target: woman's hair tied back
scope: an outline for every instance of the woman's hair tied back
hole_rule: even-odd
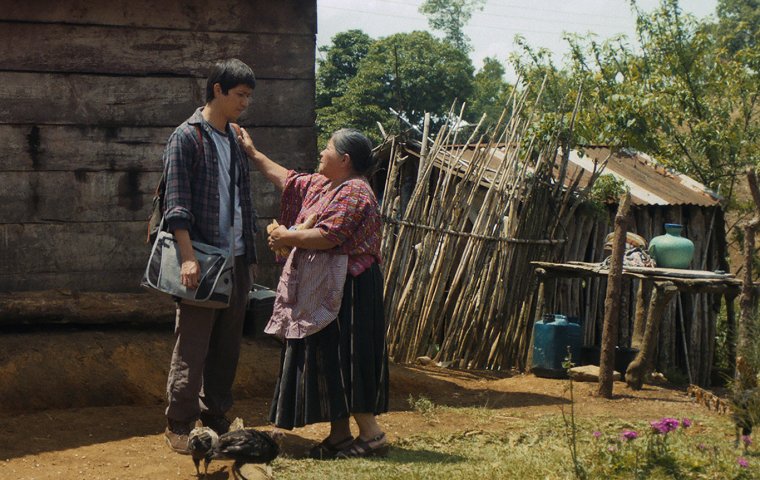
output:
[[[344,128],[336,131],[332,134],[333,145],[339,154],[348,154],[351,160],[353,169],[360,174],[365,175],[371,172],[375,165],[376,161],[375,156],[372,151],[373,148],[372,143],[365,135],[357,130],[349,128]]]

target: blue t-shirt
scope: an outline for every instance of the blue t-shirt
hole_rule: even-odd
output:
[[[217,152],[219,175],[219,203],[220,209],[219,216],[220,248],[225,249],[229,249],[230,210],[230,197],[229,193],[230,181],[230,162],[231,156],[229,138],[226,133],[218,131],[212,127],[212,136]],[[242,255],[245,253],[245,244],[243,238],[242,211],[240,201],[240,188],[235,188],[234,216],[234,252],[235,256]],[[239,179],[239,168],[236,167],[236,179]]]

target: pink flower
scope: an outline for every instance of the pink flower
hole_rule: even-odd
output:
[[[683,418],[681,422],[681,426],[685,429],[690,427],[692,424],[691,420],[687,418]]]
[[[624,430],[621,434],[621,438],[627,441],[631,441],[637,438],[638,438],[638,434],[636,431],[628,430]]]
[[[751,438],[749,435],[742,435],[741,439],[745,447],[749,447],[752,443],[752,439]]]
[[[653,421],[649,423],[655,432],[661,434],[665,434],[678,428],[680,422],[676,419],[666,417],[658,421]]]
[[[748,460],[743,457],[738,457],[737,460],[738,465],[743,468],[747,468],[749,467],[749,463]]]
[[[597,439],[600,438],[602,435],[603,434],[599,431],[595,431],[591,434]]]

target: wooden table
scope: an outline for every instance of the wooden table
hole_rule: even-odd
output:
[[[639,345],[639,352],[625,372],[626,383],[633,389],[641,389],[646,374],[651,371],[656,336],[667,304],[677,292],[702,293],[711,293],[724,295],[728,304],[740,293],[742,282],[732,274],[696,270],[656,268],[623,267],[623,276],[641,280],[637,297],[634,331],[632,346]],[[546,301],[545,283],[548,278],[584,278],[608,276],[609,270],[598,263],[573,262],[557,263],[534,261],[538,284],[536,311],[534,321],[540,320]],[[645,293],[651,291],[650,296]]]

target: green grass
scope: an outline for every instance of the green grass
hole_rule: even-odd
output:
[[[573,479],[573,469],[561,414],[534,419],[510,417],[512,423],[504,431],[468,430],[446,434],[428,433],[407,437],[393,443],[390,455],[382,459],[361,459],[338,461],[317,461],[282,457],[273,464],[276,479],[424,479],[447,480],[480,479]],[[608,419],[591,421],[587,419],[578,420],[578,448],[580,460],[590,479],[672,478],[695,479],[741,479],[760,478],[760,455],[733,448],[733,430],[728,418],[693,418],[694,426],[668,433],[665,452],[647,455],[646,445],[650,419],[634,423]],[[477,422],[486,422],[500,411],[488,415],[482,409],[442,407],[418,399],[411,401],[414,409],[425,418],[445,410],[447,419],[454,414],[461,414],[460,424],[472,426]],[[630,442],[619,440],[622,429],[637,430],[642,436]],[[749,468],[739,467],[737,457],[748,459]],[[603,432],[599,439],[592,436],[594,431]]]

